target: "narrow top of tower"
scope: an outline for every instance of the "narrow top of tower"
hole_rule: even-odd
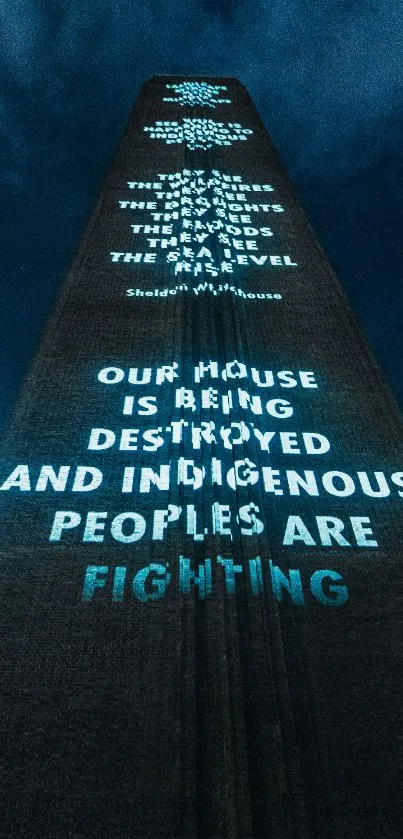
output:
[[[237,78],[205,75],[201,76],[163,74],[153,76],[142,85],[140,96],[148,95],[161,97],[161,103],[176,105],[181,108],[185,106],[203,108],[214,110],[219,106],[229,106],[241,92],[246,90]]]
[[[182,75],[178,74],[157,74],[150,77],[143,83],[146,84],[152,82],[161,81],[166,82],[168,79],[174,83],[189,82],[202,83],[204,80],[210,84],[213,83],[219,84],[224,83],[239,85],[243,87],[242,83],[235,77],[228,77],[205,74],[201,75],[190,75],[186,74]]]

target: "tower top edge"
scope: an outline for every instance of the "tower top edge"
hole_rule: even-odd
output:
[[[143,81],[143,85],[162,81],[166,82],[168,80],[184,82],[189,81],[210,81],[225,82],[238,85],[238,86],[245,87],[238,78],[230,76],[213,75],[205,74],[156,74]]]

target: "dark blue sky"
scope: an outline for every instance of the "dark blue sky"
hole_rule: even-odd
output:
[[[401,87],[403,60],[403,18],[399,4],[385,0],[153,0],[63,0],[13,0],[0,0],[0,61],[2,68],[0,138],[2,192],[2,239],[0,366],[2,385],[0,424],[4,421],[14,401],[48,313],[71,258],[141,84],[151,75],[162,73],[235,75],[246,85],[282,157],[313,226],[332,263],[393,390],[403,406],[402,347],[402,154],[403,121]]]

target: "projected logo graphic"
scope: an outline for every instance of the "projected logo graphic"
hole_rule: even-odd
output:
[[[210,171],[185,169],[180,172],[156,175],[155,182],[127,181],[129,191],[141,194],[119,200],[119,210],[135,215],[135,222],[130,225],[138,250],[127,252],[117,250],[109,252],[111,261],[133,265],[140,263],[160,264],[161,260],[171,267],[174,274],[191,279],[205,275],[213,279],[223,274],[229,277],[241,266],[262,267],[295,267],[298,263],[288,254],[265,253],[267,243],[276,237],[270,222],[284,212],[284,207],[276,200],[274,186],[266,183],[244,183],[241,175],[229,175],[216,170]]]
[[[253,134],[253,130],[244,128],[238,123],[222,123],[210,119],[184,118],[182,122],[174,121],[156,121],[153,126],[146,126],[143,130],[148,133],[151,139],[161,140],[168,144],[180,144],[185,143],[190,150],[200,149],[205,150],[217,146],[232,146],[234,142],[247,140],[249,135]]]
[[[177,84],[167,84],[165,88],[173,90],[176,95],[164,97],[162,101],[176,103],[182,106],[204,106],[215,109],[217,104],[230,104],[232,99],[226,98],[217,98],[221,91],[226,91],[228,87],[221,85],[214,85],[204,82],[184,82]]]

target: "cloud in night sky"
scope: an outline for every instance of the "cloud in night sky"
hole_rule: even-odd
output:
[[[391,382],[402,401],[400,329],[402,311],[400,263],[397,250],[403,218],[398,189],[402,113],[399,89],[403,56],[403,18],[397,4],[367,1],[309,0],[145,0],[138,2],[16,0],[10,4],[0,0],[0,61],[2,68],[0,147],[4,161],[1,171],[3,192],[3,266],[0,293],[4,325],[1,341],[4,402],[0,416],[5,416],[76,243],[142,82],[159,73],[236,76],[246,85],[308,211],[308,215],[333,264]]]

